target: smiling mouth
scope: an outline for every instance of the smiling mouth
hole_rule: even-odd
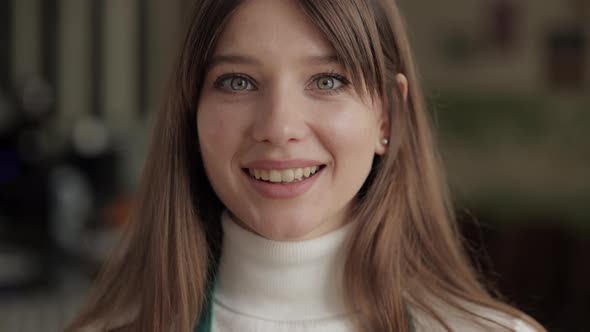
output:
[[[301,168],[281,169],[266,169],[246,168],[242,169],[247,175],[257,180],[264,182],[280,184],[281,183],[291,183],[303,181],[314,176],[326,166],[324,165],[313,166]]]

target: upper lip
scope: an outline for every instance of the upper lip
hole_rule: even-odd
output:
[[[283,169],[300,168],[323,165],[324,163],[320,161],[307,159],[291,159],[287,160],[257,160],[246,163],[243,166],[243,168],[266,169]]]

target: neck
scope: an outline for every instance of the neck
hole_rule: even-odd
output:
[[[222,214],[224,236],[214,300],[230,309],[243,314],[269,320],[293,321],[329,318],[349,313],[344,300],[343,287],[344,265],[348,248],[347,241],[352,229],[351,223],[332,232],[314,239],[296,242],[281,242],[269,240],[243,229],[227,213]]]

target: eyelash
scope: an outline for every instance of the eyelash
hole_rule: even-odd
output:
[[[347,78],[334,72],[324,72],[315,75],[311,77],[310,81],[306,85],[316,82],[321,78],[328,77],[340,81],[341,86],[337,88],[328,90],[322,90],[317,88],[317,86],[309,90],[317,90],[320,94],[331,95],[337,94],[350,87],[351,83]],[[243,93],[240,91],[236,91],[229,89],[223,88],[223,82],[228,79],[232,79],[239,78],[243,79],[247,81],[253,86],[256,91],[257,87],[256,81],[252,78],[250,76],[238,73],[230,73],[219,76],[214,82],[214,88],[225,91],[231,93]],[[244,90],[247,91],[252,91],[250,90]]]
[[[247,81],[254,86],[255,89],[257,89],[255,82],[256,81],[247,75],[242,74],[238,73],[227,73],[229,74],[224,74],[220,76],[216,79],[214,83],[214,87],[221,90],[228,91],[228,90],[224,88],[222,83],[226,80],[229,79],[241,78]],[[239,93],[238,91],[234,91],[237,93]],[[229,90],[231,91],[228,92],[235,92],[233,91]]]
[[[332,95],[337,94],[350,87],[350,81],[345,77],[334,72],[323,72],[325,73],[320,73],[313,76],[309,82],[314,83],[320,79],[326,77],[332,78],[340,81],[341,85],[340,87],[334,89],[326,90],[317,89],[321,94]]]

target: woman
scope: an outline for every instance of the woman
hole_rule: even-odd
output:
[[[69,330],[191,331],[543,331],[542,327],[518,311],[493,299],[481,286],[462,249],[442,181],[402,19],[393,0],[265,0],[231,1],[205,0],[197,3],[165,107],[159,114],[131,226],[121,248],[104,271],[88,306]]]

